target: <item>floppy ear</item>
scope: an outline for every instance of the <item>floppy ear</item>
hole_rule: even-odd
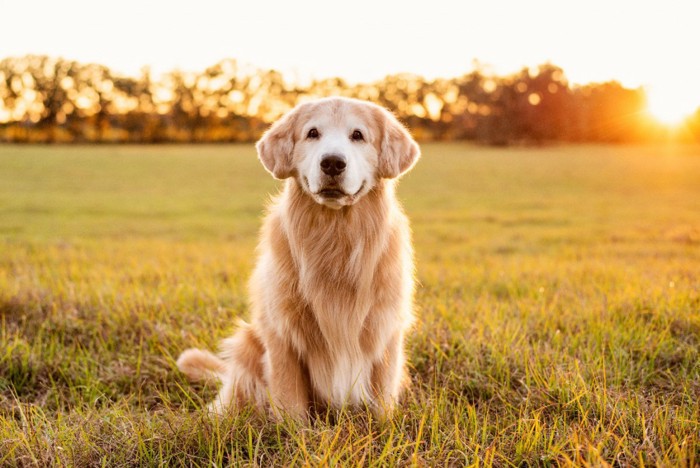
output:
[[[378,173],[379,177],[384,178],[396,178],[403,174],[413,167],[420,156],[420,150],[418,145],[406,129],[392,114],[382,108],[381,110],[383,121],[383,134],[379,156]]]
[[[295,144],[294,131],[298,115],[298,107],[284,115],[271,126],[263,135],[256,145],[258,156],[264,167],[268,171],[277,179],[284,179],[292,176],[293,171],[292,156],[292,152]]]

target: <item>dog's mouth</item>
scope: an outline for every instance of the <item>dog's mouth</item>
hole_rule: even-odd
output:
[[[316,194],[325,198],[330,199],[337,199],[347,195],[346,194],[345,192],[337,188],[326,188],[321,190]]]
[[[349,194],[344,191],[336,186],[327,187],[320,190],[315,194],[327,199],[331,199],[335,200],[347,196],[356,197],[364,189],[366,181],[363,181],[358,191],[353,194]]]

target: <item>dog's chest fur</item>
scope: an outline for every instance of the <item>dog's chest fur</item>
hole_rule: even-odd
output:
[[[290,313],[277,324],[279,334],[289,340],[300,356],[305,356],[312,386],[319,397],[332,405],[357,404],[371,393],[372,364],[380,359],[397,325],[406,322],[398,317],[403,311],[392,310],[390,304],[402,303],[396,296],[405,294],[402,264],[391,267],[386,264],[406,261],[401,230],[392,224],[405,219],[393,217],[391,200],[383,199],[394,194],[385,193],[382,186],[366,196],[365,202],[343,212],[333,211],[316,205],[303,194],[288,186],[291,192],[278,227],[282,235],[276,244],[281,249],[274,263],[289,290],[283,296],[296,298],[283,309]]]

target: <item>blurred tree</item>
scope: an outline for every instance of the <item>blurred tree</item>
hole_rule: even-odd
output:
[[[317,80],[306,86],[288,83],[278,71],[242,66],[234,60],[224,60],[200,73],[173,71],[154,81],[147,66],[137,78],[116,76],[107,67],[40,56],[29,56],[0,60],[0,141],[187,142],[251,141],[257,138],[271,122],[300,102],[314,97],[342,95],[370,100],[391,109],[420,140],[444,140],[465,139],[495,145],[544,143],[550,141],[593,141],[610,142],[662,140],[670,136],[644,116],[645,98],[642,90],[629,90],[614,82],[571,88],[561,68],[549,63],[506,76],[495,76],[476,61],[473,71],[460,77],[428,81],[416,74],[395,74],[375,82],[350,85],[340,78]],[[697,138],[700,126],[700,111],[687,124],[683,139]]]

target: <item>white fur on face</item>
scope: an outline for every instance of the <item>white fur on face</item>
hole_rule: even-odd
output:
[[[378,130],[371,128],[372,124],[348,109],[343,109],[342,113],[333,114],[327,109],[320,109],[301,127],[301,139],[297,143],[294,150],[294,158],[302,187],[318,203],[334,208],[351,205],[372,189],[375,183],[378,155],[372,139],[377,138]],[[323,173],[320,162],[328,155],[334,155],[345,159],[346,166],[342,174],[332,178]],[[320,193],[323,189],[337,188],[346,195],[336,198],[329,198]],[[363,140],[353,140],[352,136],[355,131],[361,132]],[[309,139],[308,134],[311,129],[316,129],[318,137]]]

